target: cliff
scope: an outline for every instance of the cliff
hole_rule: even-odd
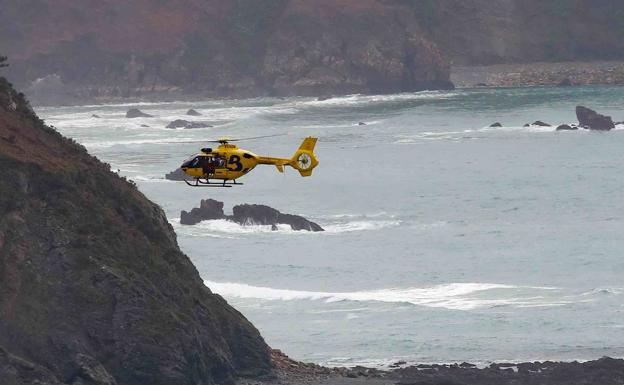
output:
[[[269,350],[256,329],[239,313],[206,287],[190,260],[179,250],[175,235],[160,208],[148,200],[131,184],[110,171],[109,167],[88,154],[84,148],[65,138],[37,118],[22,95],[16,93],[4,79],[0,77],[0,379],[3,384],[193,384],[229,384],[238,376],[258,376],[271,371]]]
[[[513,63],[610,60],[624,58],[624,3],[618,0],[421,0],[411,3],[430,39],[436,42],[445,55],[456,65],[481,65]]]
[[[449,80],[449,67],[434,43],[426,38],[409,6],[399,1],[367,0],[318,0],[313,2],[302,0],[179,0],[161,1],[139,0],[133,2],[88,0],[79,2],[64,0],[39,0],[32,2],[5,0],[0,13],[0,46],[10,58],[9,77],[20,87],[28,88],[31,96],[53,102],[61,100],[159,95],[192,94],[212,96],[299,95],[319,95],[357,92],[368,93],[412,91],[453,87]]]

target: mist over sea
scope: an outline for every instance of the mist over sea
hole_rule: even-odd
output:
[[[410,362],[468,362],[595,359],[605,355],[624,358],[624,124],[610,132],[555,132],[555,127],[521,127],[538,119],[555,125],[575,122],[574,108],[579,103],[624,121],[624,87],[573,87],[569,88],[480,89],[377,96],[348,96],[319,101],[309,98],[230,100],[37,108],[37,114],[134,182],[146,196],[162,206],[175,230],[182,250],[193,260],[206,284],[224,297],[256,325],[270,345],[297,359],[332,365],[384,365],[401,359]],[[274,167],[260,166],[241,181],[246,185],[228,189],[196,189],[163,179],[164,174],[177,168],[185,158],[210,144],[201,141],[222,136],[243,137],[283,133],[287,135],[239,144],[260,155],[290,157],[305,136],[318,136],[317,153],[321,163],[311,178],[302,178],[291,169],[280,175]],[[226,213],[239,203],[260,203],[314,220],[328,231],[321,234],[258,226],[244,227],[224,221],[207,221],[194,226],[179,225],[180,210],[189,210],[208,197],[225,202]],[[175,119],[210,122],[212,128],[171,130],[164,126]],[[124,112],[136,107],[156,117],[127,119]],[[203,113],[201,117],[184,116],[189,107]],[[504,128],[486,127],[499,120]]]

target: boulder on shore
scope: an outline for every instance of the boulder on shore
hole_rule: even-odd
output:
[[[147,117],[152,117],[154,116],[146,113],[145,113],[138,109],[134,108],[127,111],[126,116],[126,118],[130,118]]]
[[[602,115],[593,110],[583,106],[576,106],[576,113],[580,126],[587,129],[594,130],[607,131],[616,127],[611,117],[609,116]]]
[[[256,225],[270,225],[273,230],[277,230],[277,225],[282,224],[290,225],[291,229],[298,231],[304,230],[316,232],[325,230],[321,226],[298,215],[284,214],[277,210],[268,206],[262,205],[252,205],[246,204],[234,206],[233,211],[233,215],[229,216],[224,214],[223,209],[223,203],[212,199],[201,200],[200,208],[193,208],[190,212],[184,211],[181,212],[180,223],[184,225],[193,225],[205,220],[210,220],[225,219],[239,224],[243,226]]]
[[[201,116],[203,115],[194,109],[189,109],[186,114],[186,115],[193,116]]]
[[[189,129],[196,128],[203,128],[212,127],[212,126],[202,122],[191,122],[186,120],[178,119],[177,119],[167,125],[166,128],[174,129],[179,128]]]

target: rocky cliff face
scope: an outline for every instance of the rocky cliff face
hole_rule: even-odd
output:
[[[12,90],[6,81],[0,77],[0,379],[3,384],[98,384],[228,384],[237,376],[257,376],[271,371],[268,348],[255,328],[240,314],[206,287],[191,262],[178,248],[175,235],[160,208],[149,201],[131,184],[109,171],[109,167],[87,154],[84,149],[45,125],[36,117],[23,97]]]
[[[509,63],[523,63],[539,61],[582,61],[622,59],[624,55],[624,2],[616,0],[423,0],[416,2],[411,2],[427,34],[456,65],[475,65]]]
[[[30,87],[30,94],[40,99],[47,96],[66,99],[184,93],[193,93],[224,96],[281,95],[312,95],[336,93],[414,91],[425,89],[450,87],[448,64],[435,45],[425,37],[409,7],[399,1],[365,0],[270,0],[258,1],[228,0],[112,1],[86,0],[79,3],[67,0],[4,0],[0,14],[0,47],[11,57],[10,77],[21,87]]]

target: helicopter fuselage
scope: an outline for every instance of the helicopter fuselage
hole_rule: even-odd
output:
[[[182,171],[196,180],[195,186],[201,184],[210,185],[212,180],[222,181],[224,185],[226,181],[235,181],[248,173],[260,164],[275,165],[279,172],[284,172],[284,166],[290,166],[299,171],[302,176],[310,176],[314,168],[319,164],[313,152],[317,138],[306,138],[295,154],[291,159],[260,156],[249,151],[239,148],[234,144],[223,141],[217,149],[203,148],[201,152],[191,157],[181,165]]]

